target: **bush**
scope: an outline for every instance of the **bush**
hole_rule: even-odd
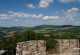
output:
[[[46,41],[46,45],[47,49],[57,48],[56,47],[57,43],[57,41],[51,38],[50,38]]]

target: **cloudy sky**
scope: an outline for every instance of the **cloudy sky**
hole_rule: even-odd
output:
[[[0,26],[10,27],[11,26],[31,26],[42,25],[46,25],[44,24],[49,25],[80,25],[80,0],[0,0]]]

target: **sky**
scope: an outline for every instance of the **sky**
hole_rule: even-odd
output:
[[[5,27],[20,26],[31,26],[46,25],[75,25],[80,26],[80,0],[0,0],[0,27]]]

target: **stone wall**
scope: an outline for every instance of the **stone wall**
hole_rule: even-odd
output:
[[[74,39],[67,39],[69,40],[65,39],[67,40],[63,39],[62,40],[58,40],[59,44],[59,50],[61,55],[75,55],[73,54],[78,55],[79,54],[78,45],[78,40]]]
[[[80,44],[79,45],[79,40],[75,39],[57,39],[55,40],[59,42],[58,43],[57,48],[56,48],[58,52],[55,52],[55,49],[51,49],[51,52],[53,52],[53,53],[49,53],[50,51],[46,51],[46,41],[42,40],[35,40],[23,42],[17,43],[16,51],[16,55],[79,55],[79,53],[80,49],[78,48]],[[54,43],[53,42],[53,44],[54,44]]]
[[[58,49],[57,47],[58,53],[50,53],[52,54],[48,53],[48,55],[79,55],[80,54],[79,51],[80,51],[79,46],[79,40],[75,39],[56,39],[58,42]]]
[[[46,50],[45,41],[41,40],[36,41],[38,40],[31,40],[33,41],[29,41],[17,43],[16,51],[16,55],[46,55]]]

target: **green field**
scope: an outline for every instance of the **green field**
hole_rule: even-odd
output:
[[[48,45],[46,45],[50,48],[51,47],[52,49],[52,46],[54,47],[54,45],[52,45],[51,44],[51,42],[57,43],[56,42],[54,39],[79,39],[80,37],[80,26],[76,26],[66,25],[59,26],[47,25],[39,25],[41,26],[31,27],[0,27],[0,48],[3,49],[1,48],[5,49],[10,48],[15,48],[16,47],[16,43],[24,41],[33,40],[46,40]]]

